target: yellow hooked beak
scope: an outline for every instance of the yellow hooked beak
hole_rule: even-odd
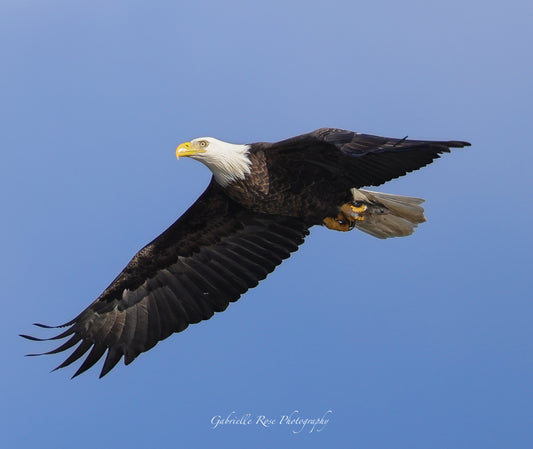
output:
[[[176,156],[178,160],[180,156],[181,157],[184,157],[193,156],[197,154],[206,152],[206,150],[205,149],[193,148],[191,142],[186,142],[179,145],[176,150]]]

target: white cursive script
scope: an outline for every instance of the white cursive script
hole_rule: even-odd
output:
[[[329,422],[332,414],[332,410],[328,410],[319,417],[310,418],[305,416],[298,410],[295,410],[290,413],[281,415],[280,417],[268,416],[264,414],[254,415],[251,413],[238,414],[235,410],[224,417],[221,415],[216,415],[211,418],[211,424],[213,429],[227,425],[254,425],[266,428],[270,428],[277,425],[292,426],[291,430],[293,434],[298,434],[307,429],[308,433],[321,432]]]

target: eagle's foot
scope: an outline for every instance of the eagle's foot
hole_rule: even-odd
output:
[[[356,223],[365,220],[365,215],[371,212],[367,204],[366,204],[361,201],[347,202],[341,206],[337,217],[326,217],[323,221],[326,227],[333,230],[344,232],[352,230],[355,226]]]
[[[365,213],[368,209],[367,205],[360,201],[356,201],[352,202],[346,203],[341,206],[341,212],[346,218],[349,222],[364,221],[365,219]]]
[[[341,211],[336,217],[328,217],[324,218],[323,222],[325,226],[329,229],[337,231],[346,232],[352,230],[354,226],[353,221],[349,220]]]

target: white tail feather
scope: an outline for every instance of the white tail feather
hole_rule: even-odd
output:
[[[364,220],[356,220],[355,227],[375,237],[383,239],[394,237],[400,237],[412,234],[419,223],[426,221],[424,214],[424,210],[420,205],[424,200],[420,198],[402,196],[370,191],[359,189],[351,189],[354,201],[360,201],[367,205],[374,206],[383,206],[387,209],[384,214],[382,208],[377,208],[375,214],[370,206],[364,216]]]

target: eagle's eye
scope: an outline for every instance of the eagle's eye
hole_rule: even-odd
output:
[[[205,140],[201,140],[199,143],[199,144],[201,148],[205,148],[207,147],[209,143]]]

